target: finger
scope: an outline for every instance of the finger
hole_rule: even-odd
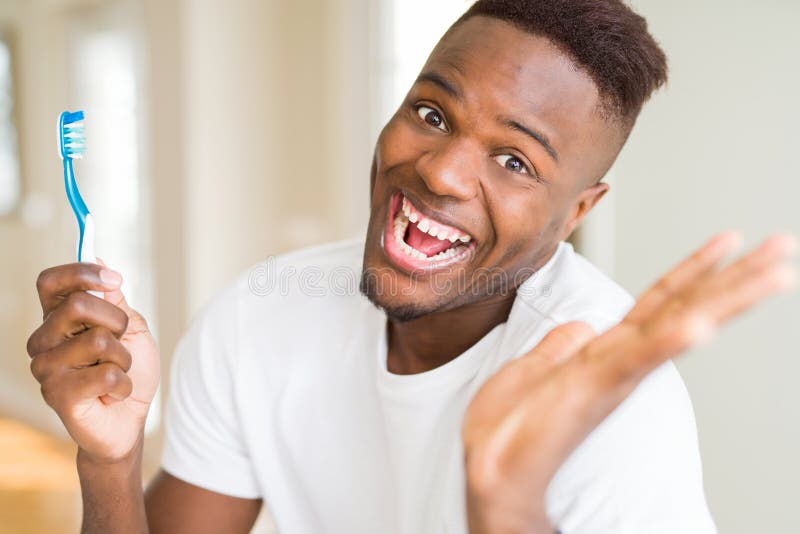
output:
[[[132,309],[128,305],[121,289],[121,284],[114,289],[105,292],[104,299],[127,312]],[[100,266],[108,269],[107,265],[101,258],[95,258]],[[110,270],[114,273],[116,271]]]
[[[792,286],[796,281],[796,270],[782,260],[793,248],[790,238],[770,238],[765,244],[732,265],[712,275],[699,290],[673,297],[659,307],[658,314],[640,322],[625,320],[599,337],[585,348],[575,363],[589,369],[596,395],[609,394],[609,398],[623,398],[650,372],[669,359],[677,356],[692,346],[710,339],[723,323],[770,295]],[[732,269],[724,276],[719,276],[728,268]],[[738,278],[730,276],[730,272],[738,273]],[[726,280],[720,284],[719,278]]]
[[[97,264],[81,262],[58,266],[44,270],[38,276],[36,284],[43,311],[45,317],[71,292],[93,290],[102,292],[117,289],[121,284],[122,276],[117,272]]]
[[[793,238],[786,234],[778,234],[767,239],[760,245],[726,267],[696,282],[680,294],[676,294],[662,302],[659,316],[651,317],[653,323],[641,322],[643,333],[656,341],[660,337],[666,337],[659,344],[670,348],[667,352],[678,351],[711,337],[716,329],[724,322],[763,299],[787,287],[791,280],[792,268],[783,263],[795,247]]]
[[[75,413],[80,407],[85,406],[85,402],[101,397],[107,396],[115,400],[122,400],[128,397],[132,390],[132,382],[130,378],[120,367],[112,363],[101,363],[101,364],[81,369],[62,375],[53,375],[42,383],[42,395],[46,403],[62,416],[73,417],[80,417],[81,413]]]
[[[727,285],[715,295],[715,298],[705,298],[702,302],[701,306],[713,324],[719,325],[750,308],[768,297],[791,288],[796,284],[797,275],[795,269],[787,263],[779,263],[772,265],[768,265],[755,272],[751,273],[734,284]]]
[[[708,273],[724,258],[739,246],[741,238],[736,232],[728,231],[716,235],[660,279],[643,294],[639,298],[636,305],[627,316],[628,320],[639,322],[643,321],[662,305],[667,298],[683,289],[689,284]]]
[[[46,318],[44,322],[29,338],[27,347],[29,355],[33,356],[49,350],[89,328],[96,326],[102,326],[111,331],[115,336],[120,337],[125,333],[128,322],[128,316],[120,309],[112,304],[85,292],[81,291],[68,294],[62,303],[53,310]]]
[[[723,269],[714,276],[713,283],[718,287],[724,288],[737,284],[746,278],[771,266],[787,260],[797,250],[797,243],[795,238],[789,234],[780,233],[769,237],[763,241],[755,248]]]
[[[556,364],[569,358],[588,342],[597,335],[588,323],[577,321],[572,321],[558,326],[549,331],[537,345],[520,359],[536,359]]]
[[[128,327],[126,335],[134,335],[149,331],[149,327],[145,318],[128,304],[121,287],[114,290],[105,292],[104,295],[104,300],[113,304],[123,310],[128,316]],[[100,258],[96,258],[97,262],[104,267],[106,266],[105,262]]]
[[[628,388],[642,379],[648,373],[669,359],[677,356],[693,346],[710,340],[722,324],[771,295],[792,287],[796,282],[797,274],[794,268],[787,264],[779,264],[766,267],[735,285],[717,289],[716,293],[698,292],[685,301],[674,300],[676,305],[663,310],[658,316],[640,324],[624,321],[603,335],[584,352],[587,360],[598,369],[596,375],[599,383],[611,388],[617,387]]]
[[[796,248],[796,243],[793,237],[787,234],[777,234],[765,240],[757,247],[730,265],[713,275],[686,296],[681,306],[694,315],[703,316],[709,330],[716,330],[720,325],[766,298],[791,287],[796,276],[795,269],[786,261]]]
[[[94,327],[89,330],[48,351],[35,356],[31,361],[31,372],[40,384],[54,375],[62,375],[71,371],[102,363],[114,363],[127,373],[132,364],[132,358],[129,352],[109,330],[103,327]]]

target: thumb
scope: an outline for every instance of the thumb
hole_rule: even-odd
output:
[[[128,332],[136,333],[149,332],[149,328],[144,317],[127,303],[126,299],[120,285],[117,289],[104,293],[104,300],[113,304],[118,307],[127,314],[129,319],[128,328]],[[104,267],[108,267],[106,263],[100,258],[96,258],[97,263]]]
[[[104,300],[105,300],[117,306],[127,313],[131,310],[127,303],[124,295],[121,289],[121,283],[118,288],[104,293]],[[109,267],[101,258],[96,258],[96,262],[100,265],[104,267]]]
[[[587,323],[579,321],[572,321],[560,325],[550,330],[538,344],[521,358],[541,359],[552,364],[558,364],[568,359],[597,335],[591,326]]]

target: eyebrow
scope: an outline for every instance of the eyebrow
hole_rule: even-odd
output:
[[[415,82],[429,82],[439,87],[457,100],[462,100],[463,96],[459,88],[458,88],[438,74],[428,71],[420,74]]]
[[[559,158],[557,153],[549,141],[546,135],[534,129],[525,126],[519,122],[511,119],[499,117],[498,119],[501,124],[513,130],[518,131],[530,137],[538,142],[557,163]],[[427,71],[420,74],[415,83],[424,82],[428,82],[437,86],[457,100],[463,100],[463,95],[460,89],[437,73],[431,71]]]
[[[548,153],[555,161],[560,160],[557,153],[550,143],[548,139],[544,134],[526,126],[514,120],[510,119],[499,118],[499,121],[505,126],[513,130],[518,131],[532,138],[542,145]]]

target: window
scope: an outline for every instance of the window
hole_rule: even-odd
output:
[[[467,0],[393,0],[381,8],[378,23],[382,30],[381,34],[385,36],[379,44],[382,51],[379,65],[378,80],[380,96],[377,113],[381,126],[390,118],[402,101],[435,45],[449,27],[472,3]]]
[[[76,180],[96,223],[96,255],[124,274],[123,290],[130,303],[147,317],[151,326],[157,325],[153,301],[153,273],[150,241],[151,229],[150,199],[143,146],[140,137],[146,129],[142,68],[140,64],[141,38],[135,6],[131,1],[110,2],[94,9],[77,11],[72,21],[70,40],[72,88],[72,109],[83,109],[85,113],[87,155],[75,165]],[[160,415],[160,398],[158,394],[149,413],[146,431],[158,426]]]
[[[6,35],[0,33],[0,215],[6,215],[12,212],[18,203],[20,195],[20,178],[18,154],[17,133],[14,117],[14,94],[12,49]]]

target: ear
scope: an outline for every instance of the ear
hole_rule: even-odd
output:
[[[562,230],[562,235],[558,238],[562,240],[566,239],[582,221],[583,219],[607,192],[610,188],[608,184],[603,182],[599,182],[584,189],[578,196],[574,204]]]

